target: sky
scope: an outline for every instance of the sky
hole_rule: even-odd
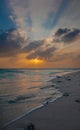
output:
[[[80,0],[0,0],[0,68],[79,68],[80,66]]]

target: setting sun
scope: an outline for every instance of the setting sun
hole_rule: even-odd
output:
[[[43,62],[43,60],[35,58],[36,59],[32,59],[31,62],[35,64],[38,64]]]

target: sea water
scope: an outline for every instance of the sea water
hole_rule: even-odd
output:
[[[38,107],[47,101],[50,102],[56,99],[61,96],[61,94],[57,88],[56,89],[55,84],[52,88],[52,82],[48,82],[52,79],[59,75],[62,75],[69,72],[71,72],[75,69],[0,69],[0,126],[4,125],[4,124],[8,123],[17,118],[20,117],[25,114]]]

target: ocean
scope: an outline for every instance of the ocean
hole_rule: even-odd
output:
[[[4,125],[7,123],[9,123],[14,120],[37,108],[43,104],[44,104],[47,102],[51,102],[58,98],[62,96],[62,95],[59,90],[55,87],[55,82],[52,86],[52,82],[49,81],[57,76],[60,76],[78,69],[0,69],[0,126]]]

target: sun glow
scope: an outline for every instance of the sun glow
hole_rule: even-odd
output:
[[[32,59],[31,62],[35,64],[39,64],[43,62],[43,60],[35,58],[36,59]]]

